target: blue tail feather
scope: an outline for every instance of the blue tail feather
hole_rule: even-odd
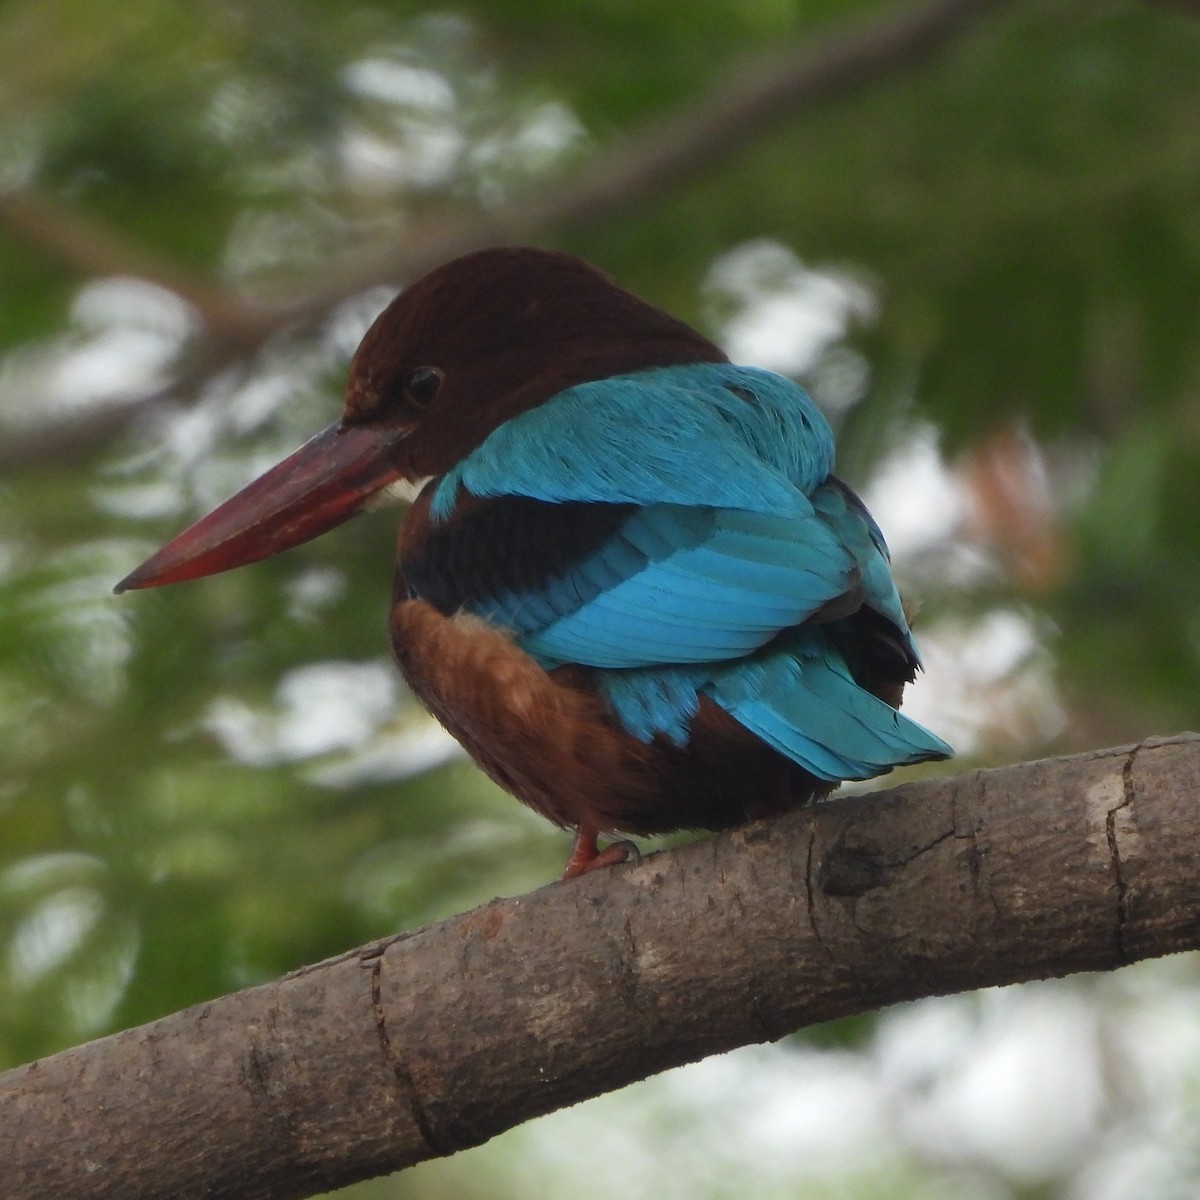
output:
[[[714,700],[747,728],[820,777],[833,780],[870,778],[891,767],[950,756],[951,750],[943,741],[856,684],[833,648],[827,644],[815,655],[793,649],[756,659],[723,672],[710,689]]]
[[[815,776],[831,782],[872,778],[896,766],[949,757],[953,752],[946,743],[856,684],[836,649],[820,630],[803,630],[768,650],[735,662],[716,662],[599,672],[598,680],[618,720],[628,732],[647,742],[660,733],[682,746],[701,694],[705,694],[753,734]]]

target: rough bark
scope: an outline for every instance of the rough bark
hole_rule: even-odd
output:
[[[0,1196],[23,1199],[300,1197],[480,1143],[523,1120],[714,1052],[777,1038],[805,1025],[923,996],[1119,965],[1200,945],[1200,824],[1195,820],[1200,736],[1184,735],[1133,746],[932,780],[844,799],[482,908],[329,960],[284,978],[65,1052],[0,1076]]]

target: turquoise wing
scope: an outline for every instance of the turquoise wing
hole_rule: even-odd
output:
[[[912,668],[918,661],[878,527],[855,494],[832,476],[833,442],[828,425],[806,394],[789,380],[752,369],[712,363],[650,370],[576,386],[503,424],[434,486],[423,547],[440,568],[438,602],[444,611],[467,610],[511,631],[518,644],[549,668],[568,663],[590,666],[620,723],[646,742],[660,734],[682,746],[703,695],[767,743],[817,777],[829,780],[869,778],[897,764],[948,756],[949,746],[860,687],[826,630],[865,604],[887,620]],[[584,520],[602,536],[571,537]],[[401,564],[407,577],[421,578],[421,563]]]

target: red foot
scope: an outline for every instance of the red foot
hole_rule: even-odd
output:
[[[577,831],[562,874],[563,879],[573,878],[595,869],[615,865],[626,861],[632,856],[637,857],[637,848],[630,841],[614,841],[601,852],[597,844],[599,830],[581,825]]]

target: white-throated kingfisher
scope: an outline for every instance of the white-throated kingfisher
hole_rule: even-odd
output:
[[[342,418],[164,547],[117,586],[117,592],[186,580],[257,561],[324,533],[404,484],[422,485],[400,531],[390,627],[394,656],[413,691],[496,782],[552,821],[576,832],[565,875],[624,859],[627,843],[598,848],[598,835],[724,828],[808,802],[844,781],[872,778],[898,765],[948,757],[950,746],[896,710],[920,664],[878,527],[858,497],[834,475],[831,428],[805,391],[785,377],[731,363],[715,344],[574,257],[530,248],[499,248],[469,254],[435,269],[406,288],[377,318],[353,356]]]

